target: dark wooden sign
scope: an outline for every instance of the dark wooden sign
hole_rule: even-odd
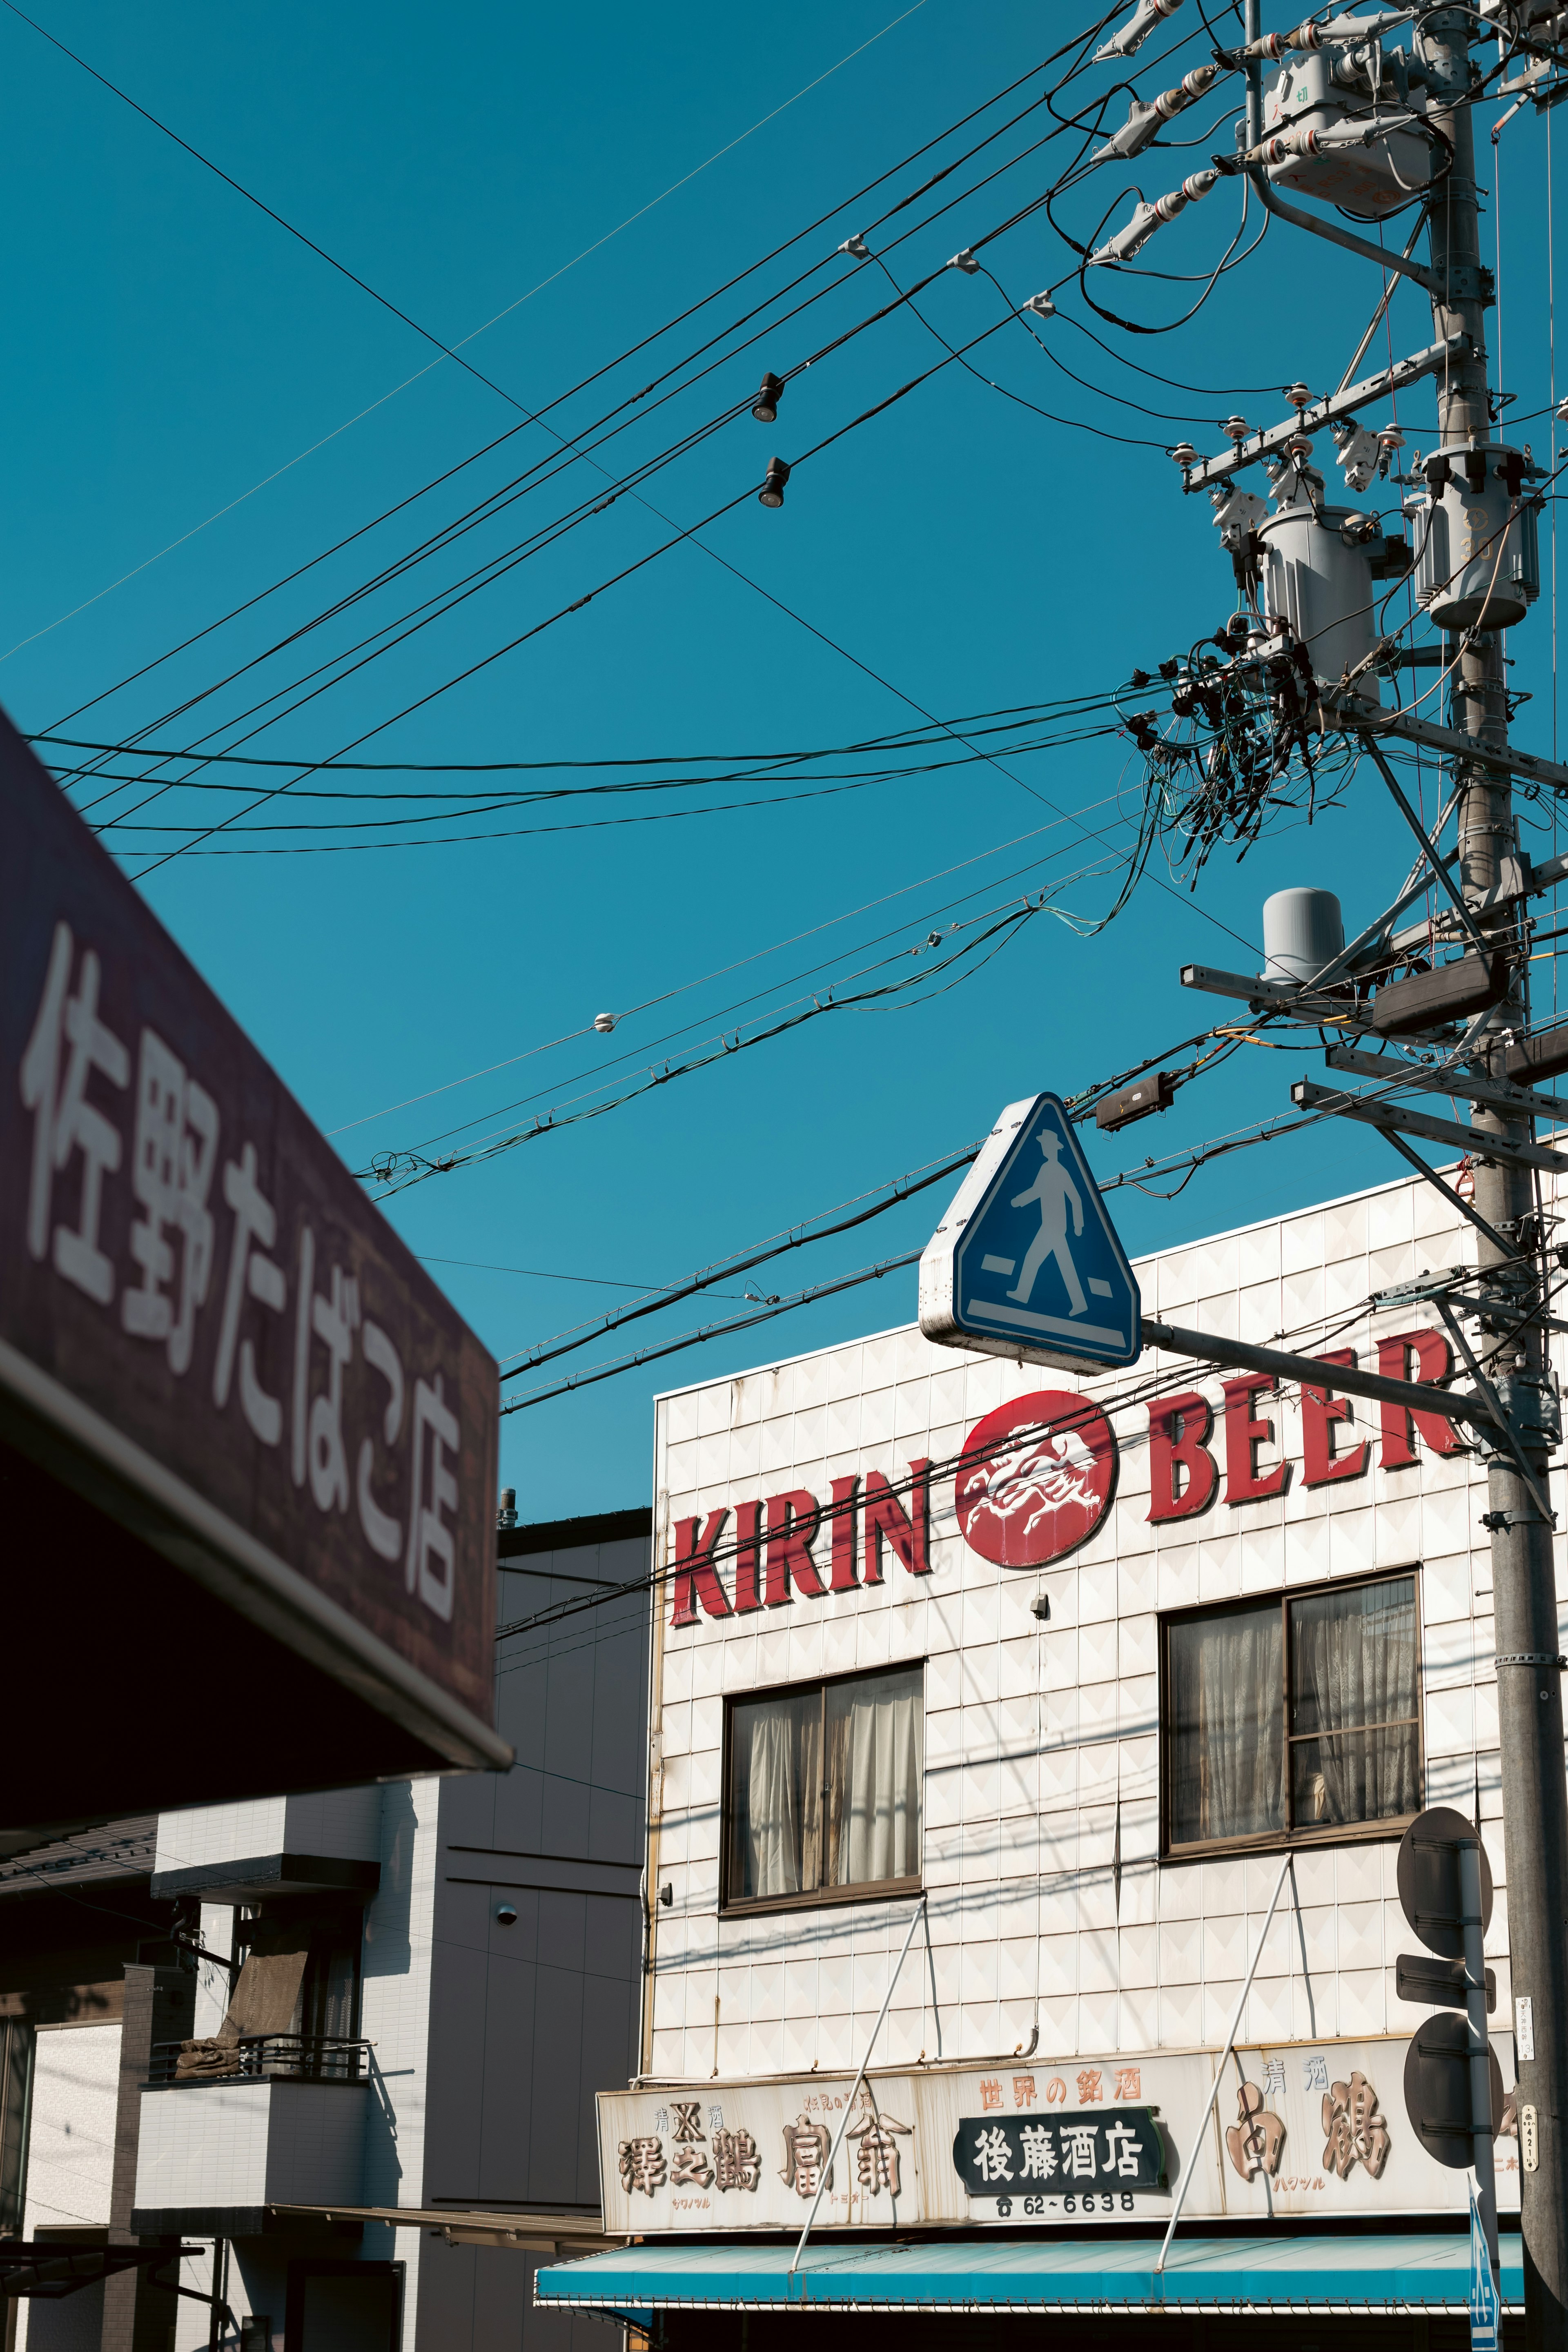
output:
[[[971,2198],[1107,2198],[1105,2205],[1086,2205],[1085,2210],[1116,2210],[1120,2195],[1162,2190],[1166,2185],[1166,2156],[1159,2123],[1152,2108],[1140,2106],[1101,2112],[1076,2110],[1055,2116],[1005,2116],[993,2115],[962,2119],[953,2142],[953,2163]]]
[[[506,1759],[491,1727],[497,1367],[14,731],[0,722],[0,1397],[5,1442],[129,1528],[226,1607],[402,1727],[433,1761],[477,1765]],[[275,1748],[267,1788],[289,1785],[289,1758]],[[361,1779],[397,1767],[367,1753]],[[72,1593],[58,1595],[68,1643]],[[208,1792],[193,1758],[192,1801]]]

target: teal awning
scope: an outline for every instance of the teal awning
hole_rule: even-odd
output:
[[[540,2269],[534,2298],[541,2307],[591,2310],[637,2318],[660,2309],[963,2310],[969,2312],[1270,2312],[1463,2315],[1468,2311],[1468,2235],[1318,2235],[1177,2239],[1162,2274],[1155,2271],[1161,2239],[973,2238],[810,2245],[796,2275],[789,2275],[793,2247],[736,2240],[698,2244],[642,2243]],[[1500,2240],[1504,2309],[1522,2310],[1521,2241],[1516,2231]]]

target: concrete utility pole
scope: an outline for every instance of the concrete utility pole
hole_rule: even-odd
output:
[[[1518,2064],[1518,2107],[1536,2109],[1537,2168],[1521,2170],[1528,2352],[1563,2352],[1568,2346],[1568,1808],[1552,1535],[1515,1463],[1500,1451],[1489,1457],[1489,1478],[1510,1948]],[[1528,1171],[1484,1159],[1489,1134],[1533,1140],[1535,1122],[1477,1106],[1475,1207],[1521,1252],[1498,1281],[1516,1307],[1497,1336],[1521,1326],[1493,1373],[1503,1403],[1543,1491],[1557,1418],[1546,1362],[1535,1181]],[[1456,103],[1437,119],[1452,146],[1453,166],[1436,192],[1430,216],[1430,265],[1447,294],[1432,299],[1435,333],[1468,335],[1474,354],[1436,382],[1442,447],[1492,441],[1471,108]],[[1516,845],[1509,776],[1456,761],[1462,886],[1472,903],[1499,883]],[[1496,631],[1446,642],[1453,725],[1489,750],[1507,744],[1502,636]],[[1478,19],[1458,6],[1419,19],[1415,38],[1435,97],[1461,100],[1479,79],[1468,51]],[[1521,960],[1490,1030],[1523,1034],[1529,1024]],[[1519,908],[1494,919],[1500,942],[1518,930]],[[1479,1264],[1498,1264],[1499,1252],[1481,1235]],[[1492,1066],[1501,1076],[1504,1047],[1500,1035]]]

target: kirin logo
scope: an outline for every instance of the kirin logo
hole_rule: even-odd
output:
[[[958,1524],[970,1548],[1000,1567],[1032,1569],[1065,1557],[1088,1540],[1100,1524],[1114,1490],[1118,1452],[1110,1423],[1093,1402],[1071,1391],[1035,1391],[997,1409],[979,1423],[967,1440],[954,1486]]]

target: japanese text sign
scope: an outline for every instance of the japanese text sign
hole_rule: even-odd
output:
[[[457,1762],[500,1761],[506,1752],[488,1728],[492,1717],[493,1512],[497,1399],[495,1365],[15,733],[0,719],[0,801],[7,853],[0,873],[0,1394],[158,1501],[163,1515],[199,1535],[180,1565],[216,1561],[268,1592],[249,1613],[276,1631],[309,1618],[315,1656]]]
[[[1010,2200],[1033,2195],[1073,2193],[1155,2191],[1166,2186],[1166,2158],[1158,2123],[1149,2107],[1053,2116],[963,2117],[953,2142],[953,2164],[970,2196]],[[1116,2210],[1114,2194],[1104,2210]]]

